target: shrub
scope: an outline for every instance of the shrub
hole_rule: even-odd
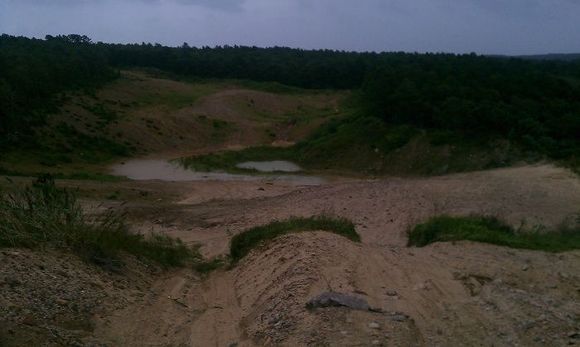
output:
[[[274,239],[285,234],[304,231],[316,231],[321,230],[335,233],[356,242],[360,242],[360,237],[356,231],[353,223],[345,218],[334,218],[326,216],[318,216],[307,218],[293,217],[283,221],[276,221],[265,225],[252,228],[241,233],[233,237],[230,244],[230,255],[233,262],[236,262],[246,255],[253,249],[264,243]]]
[[[422,247],[435,242],[467,240],[488,243],[515,248],[560,252],[569,250],[580,249],[580,229],[569,228],[553,231],[531,231],[527,232],[521,231],[516,231],[511,227],[496,218],[479,216],[461,217],[439,216],[416,226],[409,232],[408,246],[415,246]]]
[[[156,234],[146,237],[140,234],[130,233],[122,213],[110,210],[99,214],[88,214],[77,201],[75,192],[65,189],[57,188],[51,178],[41,178],[31,186],[23,188],[13,193],[0,196],[0,247],[25,247],[30,248],[49,247],[69,250],[87,260],[103,266],[116,267],[121,263],[119,253],[128,253],[145,260],[152,260],[164,266],[178,266],[198,258],[198,254],[179,240]]]

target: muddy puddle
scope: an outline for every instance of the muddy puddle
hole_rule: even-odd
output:
[[[151,180],[174,181],[206,181],[210,180],[233,181],[281,181],[290,182],[299,185],[319,185],[325,182],[323,178],[314,176],[294,175],[281,175],[277,174],[267,175],[251,175],[233,174],[218,172],[198,172],[184,168],[178,164],[162,160],[153,160],[140,159],[138,160],[131,160],[123,163],[117,164],[112,167],[112,174],[120,176],[125,176],[134,180]],[[274,167],[278,168],[282,167],[274,165],[265,165],[265,169]],[[277,169],[273,171],[284,171]],[[296,172],[290,171],[286,170],[286,172]],[[256,170],[263,171],[258,169],[254,167]],[[286,168],[291,168],[287,165]]]
[[[277,161],[265,161],[257,162],[253,161],[245,162],[235,165],[239,168],[246,169],[252,169],[256,170],[260,172],[297,172],[302,171],[301,167],[292,162],[279,160]]]

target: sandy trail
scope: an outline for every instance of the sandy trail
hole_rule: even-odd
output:
[[[580,330],[580,252],[570,252],[557,255],[465,242],[432,245],[421,249],[407,248],[405,233],[408,227],[435,214],[496,214],[514,224],[555,226],[580,211],[580,184],[576,177],[565,170],[546,165],[540,165],[428,178],[337,182],[312,188],[281,184],[265,185],[260,182],[241,182],[169,184],[180,185],[182,193],[160,208],[138,207],[147,220],[141,226],[164,232],[192,243],[201,243],[205,256],[225,255],[231,235],[252,226],[295,215],[304,216],[326,213],[347,217],[355,221],[364,242],[357,244],[328,233],[306,233],[287,236],[253,253],[232,269],[215,272],[208,279],[202,279],[185,269],[158,281],[148,298],[115,314],[107,324],[97,324],[101,336],[123,336],[123,345],[188,345],[192,346],[313,345],[390,345],[463,346],[562,345],[574,340],[574,332]],[[336,308],[307,311],[304,304],[313,296],[329,290],[360,296],[384,313],[365,312]]]

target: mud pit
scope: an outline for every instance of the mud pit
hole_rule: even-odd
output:
[[[155,230],[201,245],[204,255],[210,257],[226,254],[231,236],[249,227],[292,216],[308,216],[323,213],[338,215],[353,219],[362,238],[362,244],[355,244],[336,235],[320,232],[289,235],[253,252],[232,269],[218,271],[203,279],[187,268],[161,277],[143,298],[97,320],[95,334],[115,345],[137,346],[151,345],[226,346],[287,345],[481,346],[538,346],[575,344],[580,318],[580,251],[557,254],[519,250],[470,242],[442,243],[423,248],[407,248],[405,232],[411,226],[433,215],[442,214],[463,215],[472,213],[497,215],[515,225],[525,221],[528,225],[541,224],[551,227],[580,211],[580,181],[572,174],[549,164],[429,178],[340,181],[317,186],[299,187],[276,181],[269,185],[255,181],[200,182],[166,182],[155,186],[145,181],[139,183],[153,191],[176,190],[182,192],[175,200],[156,206],[133,202],[129,214],[142,222],[135,227],[140,230]],[[381,312],[368,312],[339,307],[308,310],[305,304],[312,298],[329,291],[359,296]]]

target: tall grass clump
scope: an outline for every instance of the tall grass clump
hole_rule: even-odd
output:
[[[198,258],[198,254],[179,240],[156,234],[146,237],[142,235],[130,233],[122,213],[110,210],[97,214],[87,213],[78,201],[75,192],[57,187],[51,178],[42,178],[30,186],[0,196],[0,247],[54,248],[72,251],[84,259],[103,266],[116,267],[121,264],[120,253],[128,253],[142,259],[154,261],[164,266],[178,266]]]
[[[518,231],[494,217],[478,216],[461,217],[437,216],[424,223],[416,225],[408,234],[408,245],[422,247],[435,242],[454,241],[466,240],[493,244],[515,248],[559,252],[580,249],[580,228],[563,228],[551,231]]]
[[[360,242],[360,236],[355,230],[354,224],[346,218],[336,218],[325,216],[316,216],[307,218],[295,217],[282,221],[276,221],[265,225],[252,228],[245,231],[233,237],[230,244],[230,254],[231,258],[234,263],[238,261],[246,255],[253,249],[264,243],[272,240],[280,236],[290,233],[306,231],[328,231],[345,237],[356,242]]]

